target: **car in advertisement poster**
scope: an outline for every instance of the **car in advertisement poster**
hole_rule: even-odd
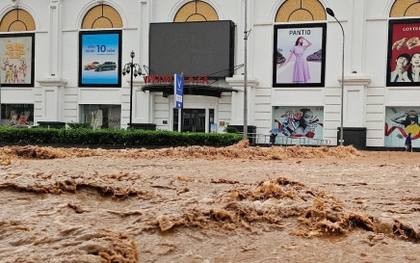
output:
[[[115,70],[116,66],[116,63],[115,62],[107,61],[101,64],[97,64],[95,68],[95,71],[112,70]]]
[[[96,67],[96,65],[100,64],[99,62],[95,61],[94,62],[84,65],[84,70],[86,70],[95,69]]]

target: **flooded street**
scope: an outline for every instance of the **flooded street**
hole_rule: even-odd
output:
[[[157,150],[135,149],[118,150],[60,149],[45,147],[5,147],[0,150],[1,163],[0,170],[0,254],[1,262],[111,262],[205,263],[342,262],[420,262],[419,246],[420,232],[420,179],[420,153],[389,151],[358,151],[351,147],[316,148],[294,147],[271,147],[263,148],[238,145],[224,148],[190,147]]]

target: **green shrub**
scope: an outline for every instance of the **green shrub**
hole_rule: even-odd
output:
[[[71,122],[66,124],[68,125],[68,127],[72,129],[78,129],[80,128],[89,129],[91,128],[91,124],[86,122],[85,123],[81,123]]]
[[[225,132],[230,133],[238,133],[238,129],[236,127],[228,126],[224,129]]]
[[[232,145],[243,139],[242,135],[234,133],[184,133],[160,130],[156,131],[152,130],[127,129],[113,130],[109,129],[93,130],[89,128],[71,128],[67,129],[47,128],[38,127],[30,128],[0,127],[0,144],[5,145],[48,145],[73,146],[82,145],[96,147],[100,146],[109,147],[165,147],[188,146],[196,145],[220,147]]]

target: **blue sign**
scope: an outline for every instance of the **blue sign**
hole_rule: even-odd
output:
[[[174,77],[174,92],[175,104],[175,108],[182,109],[183,107],[183,94],[184,82],[183,77],[184,76],[175,74]]]

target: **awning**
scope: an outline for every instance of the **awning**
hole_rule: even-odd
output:
[[[218,87],[207,85],[184,85],[184,95],[198,95],[218,97],[220,98],[223,92],[238,92],[238,90],[230,88],[224,87]],[[163,92],[163,98],[174,94],[174,88],[173,84],[151,84],[142,87],[142,91],[157,92]]]

